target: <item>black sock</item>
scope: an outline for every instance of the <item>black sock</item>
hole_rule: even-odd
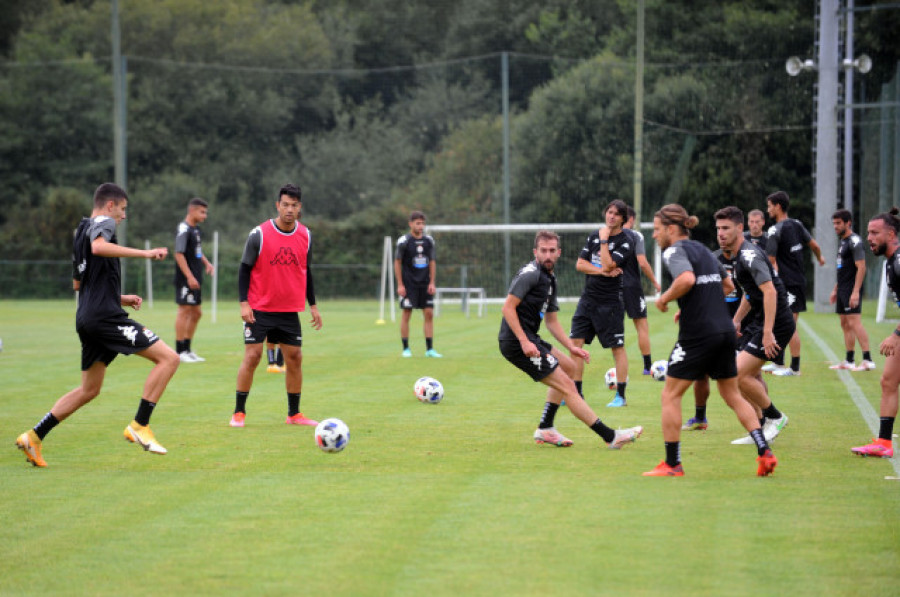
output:
[[[276,363],[279,367],[284,367],[284,359],[283,352],[278,345],[275,349],[275,353]]]
[[[288,406],[288,416],[293,416],[299,413],[299,406],[301,398],[301,392],[293,393],[287,392]]]
[[[849,350],[847,351],[846,352],[846,357],[845,359],[847,363],[854,363],[855,361],[855,351],[853,350]]]
[[[267,356],[268,364],[271,365],[276,364],[276,362],[275,349],[267,349]]]
[[[706,420],[706,405],[702,406],[696,405],[695,408],[695,418],[699,420]]]
[[[34,430],[39,439],[43,440],[46,435],[56,426],[59,424],[59,420],[49,411],[34,428]]]
[[[554,421],[556,413],[560,405],[547,401],[545,405],[539,425],[539,429],[548,429],[554,427]]]
[[[762,432],[762,428],[758,428],[750,432],[750,436],[754,441],[757,447],[758,455],[762,456],[769,447],[764,437]]]
[[[871,361],[871,356],[870,351],[863,351],[863,360],[867,361]]]
[[[179,353],[186,352],[186,350],[184,346],[184,341],[180,340],[176,340],[176,352]]]
[[[761,427],[765,424],[765,417],[763,417],[759,419],[760,428]]]
[[[652,363],[650,354],[645,354],[647,355],[643,355],[644,369],[648,371],[651,367]]]
[[[236,404],[234,412],[237,413],[246,413],[246,403],[249,393],[250,392],[246,392],[236,391]]]
[[[880,422],[879,439],[885,439],[892,442],[892,436],[895,419],[894,417],[881,417]]]
[[[784,351],[782,351],[773,361],[773,363],[779,367],[783,368],[785,364],[784,359]]]
[[[775,407],[774,403],[770,403],[770,405],[762,411],[764,418],[772,420],[777,419],[783,416],[781,412]]]
[[[674,467],[680,464],[680,444],[679,440],[674,442],[665,442],[666,462],[669,466]]]
[[[627,382],[622,382],[621,383],[617,383],[617,394],[623,398],[624,399],[626,398],[625,394]]]
[[[138,410],[135,416],[135,422],[142,426],[148,425],[151,416],[156,405],[155,403],[150,402],[143,398],[141,399]]]
[[[615,431],[607,426],[599,418],[589,427],[607,443],[612,443],[615,438]]]
[[[791,369],[796,372],[800,370],[800,358],[801,357],[797,356],[796,357],[792,357],[791,362]]]
[[[584,396],[582,389],[582,384],[584,383],[580,380],[578,380],[574,382],[577,390],[580,396],[583,398]]]
[[[191,340],[190,338],[183,340],[185,351],[187,352],[191,352]]]
[[[426,350],[432,350],[433,348],[433,338],[425,337],[426,343]]]
[[[409,339],[407,338],[401,338],[401,339],[404,351],[405,350],[409,348]]]

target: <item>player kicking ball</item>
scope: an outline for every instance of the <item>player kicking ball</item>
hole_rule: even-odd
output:
[[[722,265],[703,244],[689,239],[689,230],[698,224],[697,216],[689,216],[681,205],[671,204],[663,207],[655,214],[653,236],[663,253],[664,264],[672,276],[673,284],[657,299],[656,306],[662,312],[666,312],[670,301],[677,301],[680,311],[678,339],[671,353],[662,397],[662,427],[665,446],[665,459],[651,471],[643,472],[643,476],[684,476],[680,452],[680,434],[682,426],[681,399],[693,382],[708,376],[716,380],[720,394],[756,443],[758,452],[757,476],[768,476],[778,463],[763,435],[761,426],[752,407],[742,397],[738,388],[735,356],[736,334],[723,297],[733,290],[733,283]]]
[[[502,310],[503,318],[498,339],[500,350],[505,358],[532,378],[548,386],[547,398],[539,425],[534,434],[535,443],[565,447],[571,446],[573,442],[558,432],[554,426],[554,417],[564,399],[570,411],[603,439],[611,449],[619,449],[624,445],[635,441],[642,434],[643,428],[638,426],[622,430],[614,430],[604,424],[581,397],[572,378],[575,367],[574,360],[538,337],[538,330],[542,321],[553,336],[574,356],[589,362],[590,354],[576,345],[566,335],[558,319],[558,305],[554,268],[560,256],[559,236],[554,232],[543,230],[536,234],[533,252],[535,259],[521,268],[512,281]]]

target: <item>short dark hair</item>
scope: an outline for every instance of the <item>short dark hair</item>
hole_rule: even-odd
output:
[[[892,207],[888,212],[884,212],[871,218],[870,222],[872,221],[881,220],[885,226],[892,228],[895,232],[895,235],[900,236],[900,218],[898,218],[898,214],[900,214],[900,210],[896,207]]]
[[[629,206],[628,205],[626,209],[627,211],[626,221],[629,219],[636,218],[636,212],[633,207]]]
[[[604,210],[604,214],[608,212],[611,208],[615,208],[617,212],[623,219],[627,220],[628,216],[628,208],[627,204],[623,201],[619,199],[615,199],[608,204]]]
[[[534,244],[534,248],[537,249],[540,241],[551,241],[556,240],[558,247],[560,242],[558,234],[554,232],[549,230],[544,229],[538,231],[535,236]]]
[[[301,188],[297,185],[289,183],[281,187],[276,201],[280,201],[280,198],[284,195],[291,197],[301,202],[302,193]]]
[[[788,195],[785,191],[779,190],[769,195],[766,199],[766,201],[774,204],[780,206],[783,212],[787,213],[790,205],[790,199]]]
[[[411,222],[417,220],[426,220],[425,214],[421,211],[415,210],[410,213],[408,221]]]
[[[742,211],[735,206],[728,206],[717,211],[714,215],[715,220],[727,219],[737,224],[744,225],[744,216]]]
[[[102,183],[95,191],[93,199],[95,208],[101,208],[109,201],[119,204],[123,200],[127,200],[128,197],[125,191],[119,186],[113,183]]]
[[[852,216],[850,211],[846,209],[839,209],[834,212],[832,216],[832,220],[836,219],[840,219],[845,223],[852,222]]]
[[[208,202],[200,197],[195,197],[189,200],[188,207],[200,206],[201,207],[208,207]]]

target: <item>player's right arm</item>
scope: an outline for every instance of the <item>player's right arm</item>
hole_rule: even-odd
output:
[[[518,316],[517,307],[522,302],[520,298],[512,294],[508,294],[504,302],[502,309],[502,313],[510,330],[516,337],[519,340],[521,348],[524,354],[529,357],[535,357],[541,355],[536,345],[529,340],[522,327]]]
[[[583,359],[586,363],[590,363],[590,355],[588,351],[574,345],[559,321],[558,312],[554,311],[552,312],[548,311],[545,315],[544,320],[544,324],[546,328],[560,344],[568,350],[571,355]]]
[[[239,267],[238,278],[238,289],[241,317],[244,322],[251,324],[255,322],[255,317],[251,306],[248,301],[251,273],[253,268],[256,264],[262,245],[262,230],[257,226],[250,233],[246,242]]]
[[[403,281],[402,273],[403,265],[402,261],[403,259],[407,242],[407,236],[403,235],[398,239],[394,259],[394,273],[397,284],[397,293],[401,298],[407,295]]]
[[[186,279],[189,288],[194,289],[200,289],[200,284],[193,275],[188,265],[183,252],[179,252],[175,251],[174,258],[179,269]]]
[[[109,242],[102,236],[97,236],[91,243],[91,249],[93,254],[97,256],[110,258],[123,257],[131,257],[161,260],[167,256],[169,250],[165,247],[160,247],[144,250],[129,247],[121,246],[115,243]]]

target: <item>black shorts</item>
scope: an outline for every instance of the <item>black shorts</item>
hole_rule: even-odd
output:
[[[186,284],[181,285],[177,285],[175,289],[176,293],[175,301],[177,305],[199,306],[202,301],[202,288],[192,289]]]
[[[143,351],[159,341],[159,337],[152,331],[122,313],[121,315],[90,322],[76,329],[82,344],[81,370],[86,371],[95,363],[99,361],[108,366],[115,358],[119,354],[131,355]]]
[[[741,303],[741,298],[739,297],[736,299],[730,301],[726,299],[726,306],[728,310],[730,318],[733,318],[739,307]]]
[[[399,300],[399,307],[406,310],[415,309],[431,309],[434,305],[434,295],[427,292],[427,286],[411,285],[405,285],[407,295]]]
[[[584,340],[585,344],[590,344],[596,336],[604,349],[624,346],[624,307],[621,301],[612,305],[597,305],[592,300],[580,299],[571,323],[570,338]]]
[[[842,292],[841,289],[838,289],[835,305],[835,313],[845,315],[852,314],[860,314],[862,303],[861,299],[855,308],[850,307],[849,305],[852,292],[852,287],[845,292]]]
[[[252,325],[244,322],[243,326],[244,340],[245,345],[252,344],[259,344],[267,340],[272,343],[293,346],[302,346],[302,333],[298,313],[290,312],[286,313],[266,312],[253,310],[255,321]]]
[[[788,297],[788,302],[792,313],[806,312],[807,308],[806,304],[805,287],[790,285],[792,286],[785,285]]]
[[[524,354],[518,341],[499,341],[500,352],[507,360],[530,376],[534,382],[540,381],[551,374],[559,365],[558,360],[551,354],[552,346],[538,337],[528,337],[536,346],[540,352],[540,357],[529,357]]]
[[[736,346],[736,335],[728,331],[700,338],[677,342],[670,355],[668,364],[667,375],[677,379],[692,380],[701,379],[708,375],[711,379],[725,379],[737,377],[737,370],[735,354]]]
[[[776,320],[773,329],[776,341],[781,348],[778,354],[771,359],[766,356],[762,343],[763,329],[761,323],[754,323],[744,335],[745,340],[742,344],[741,350],[765,361],[772,360],[776,360],[779,356],[783,355],[795,331],[796,325],[792,318],[790,319],[784,318],[781,320]]]
[[[627,287],[623,289],[623,296],[625,312],[630,319],[643,319],[647,318],[647,305],[643,291],[640,287],[632,288]]]

